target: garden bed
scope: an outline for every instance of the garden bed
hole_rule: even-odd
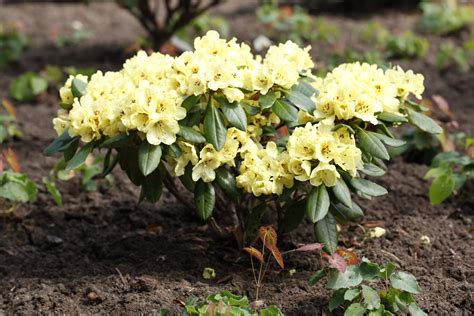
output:
[[[1,223],[0,250],[0,312],[30,314],[34,312],[119,313],[154,312],[166,307],[175,312],[180,308],[179,303],[194,295],[201,296],[224,288],[253,297],[254,287],[248,256],[239,252],[232,239],[221,239],[209,227],[202,224],[192,210],[187,210],[166,192],[157,206],[147,203],[137,204],[139,192],[117,171],[114,187],[97,192],[81,192],[77,180],[60,186],[65,204],[62,208],[57,207],[47,193],[41,192],[35,204],[21,206],[15,214]],[[461,194],[438,206],[430,206],[427,196],[429,182],[423,178],[428,166],[404,162],[399,158],[393,162],[389,171],[379,182],[389,190],[389,195],[370,201],[359,201],[366,214],[361,224],[367,226],[375,222],[388,230],[382,238],[361,242],[364,232],[353,223],[341,235],[344,246],[353,247],[358,254],[380,263],[392,261],[416,276],[422,289],[418,297],[419,306],[431,314],[467,315],[473,310],[474,254],[473,230],[474,200],[472,183]],[[47,64],[95,68],[105,70],[119,68],[127,55],[123,51],[141,31],[136,22],[110,4],[93,4],[92,9],[79,5],[25,4],[0,8],[0,20],[19,20],[33,39],[32,46],[17,65],[0,73],[0,97],[7,97],[9,83],[20,73],[29,70],[39,71]],[[307,280],[321,265],[317,255],[293,254],[286,258],[287,269],[280,272],[275,268],[270,271],[261,294],[266,303],[278,305],[287,315],[325,315],[330,293],[320,284],[311,288]],[[22,103],[17,106],[20,125],[25,133],[25,138],[12,144],[26,173],[39,182],[53,166],[56,159],[44,157],[41,152],[55,136],[51,122],[57,111],[57,98],[53,95],[44,95],[35,103]],[[452,70],[440,73],[426,61],[401,62],[401,64],[424,74],[427,88],[425,95],[440,94],[448,101],[462,129],[469,134],[474,134],[474,105],[474,72],[462,73]],[[231,33],[243,40],[252,40],[259,32],[252,10],[253,1],[244,1],[244,7],[231,17],[233,3],[218,9],[231,20]],[[76,46],[60,50],[51,45],[49,32],[67,26],[71,19],[80,20],[96,36]],[[392,30],[413,25],[417,14],[398,13],[389,11],[373,17]],[[362,45],[351,38],[351,30],[365,19],[330,16],[337,22],[343,36],[339,41],[355,47]],[[312,242],[311,225],[301,225],[300,230],[283,238],[281,249],[291,249],[298,244]],[[208,282],[201,277],[204,267],[214,267],[217,278]],[[326,45],[313,47],[312,54],[317,61],[319,52],[334,48]],[[432,242],[424,246],[420,239],[425,234]],[[292,268],[297,270],[292,276],[287,271]],[[433,36],[432,42],[442,40]],[[226,221],[217,215],[217,221]],[[429,54],[427,60],[435,58]]]

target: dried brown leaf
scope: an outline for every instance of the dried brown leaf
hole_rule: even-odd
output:
[[[254,257],[261,263],[263,263],[264,259],[263,255],[260,251],[255,248],[250,246],[251,247],[244,247],[243,250],[247,252],[249,254]]]
[[[264,245],[270,250],[277,248],[277,234],[275,230],[272,226],[261,226],[258,231],[258,235]]]

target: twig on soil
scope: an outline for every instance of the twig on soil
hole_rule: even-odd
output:
[[[404,264],[403,263],[403,261],[393,254],[389,252],[382,249],[379,251],[389,256],[394,260],[400,265]]]
[[[128,284],[127,283],[121,272],[118,268],[115,268],[115,269],[119,275],[124,286],[125,287],[127,287]]]

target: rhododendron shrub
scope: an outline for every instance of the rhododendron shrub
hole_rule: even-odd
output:
[[[366,199],[385,194],[386,190],[365,177],[384,175],[386,167],[383,161],[390,158],[385,146],[401,146],[403,142],[394,138],[388,127],[408,122],[427,132],[440,133],[437,124],[422,113],[425,109],[410,99],[420,99],[424,89],[423,76],[397,67],[384,70],[375,65],[355,63],[341,65],[321,79],[310,72],[314,65],[309,53],[310,47],[302,49],[290,41],[269,48],[265,56],[254,56],[247,44],[220,39],[217,32],[211,31],[194,41],[194,50],[176,57],[155,53],[148,55],[143,51],[126,61],[120,71],[103,73],[99,71],[91,77],[71,76],[60,91],[61,108],[53,122],[59,137],[46,149],[46,154],[63,152],[70,168],[79,166],[95,147],[107,151],[104,168],[105,175],[118,163],[134,185],[141,186],[143,199],[155,202],[159,199],[163,184],[183,202],[189,203],[182,186],[194,194],[195,207],[203,220],[214,220],[214,210],[219,210],[219,217],[231,216],[240,232],[249,234],[266,210],[278,213],[280,231],[294,228],[306,217],[314,225],[316,238],[325,244],[328,252],[334,252],[337,244],[337,223],[343,223],[363,215],[361,208],[351,200],[351,192]]]

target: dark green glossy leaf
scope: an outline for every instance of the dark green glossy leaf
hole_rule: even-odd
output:
[[[306,200],[301,200],[291,205],[285,210],[282,224],[284,233],[285,232],[289,232],[297,228],[302,221],[304,220]]]
[[[138,155],[138,166],[141,172],[144,176],[148,176],[157,169],[160,163],[162,154],[162,150],[160,145],[152,145],[145,141],[139,146]]]
[[[375,157],[386,160],[389,160],[390,157],[385,147],[381,141],[374,135],[365,131],[361,128],[357,128],[357,134],[360,148],[364,151]]]
[[[201,95],[192,95],[185,98],[182,103],[181,106],[185,108],[188,113],[199,101],[201,97]]]
[[[85,93],[86,91],[87,83],[79,79],[75,78],[72,80],[71,87],[71,91],[74,97],[78,98],[82,97]]]
[[[282,99],[277,99],[274,103],[272,107],[272,111],[282,120],[288,122],[293,122],[297,121],[298,117],[298,110],[290,104]]]
[[[223,166],[217,169],[216,170],[216,179],[217,183],[227,196],[229,196],[232,200],[237,201],[239,197],[239,193],[237,189],[235,177],[226,167]]]
[[[365,195],[374,196],[379,196],[384,195],[388,193],[386,189],[383,187],[375,183],[365,179],[357,178],[352,178],[350,181],[350,185],[357,191],[361,192]]]
[[[224,103],[221,103],[224,115],[230,124],[234,127],[239,129],[243,131],[246,131],[247,125],[247,117],[245,112],[243,108],[239,102],[230,103],[226,102],[222,102]]]
[[[345,302],[345,299],[344,298],[346,289],[344,288],[342,288],[335,291],[330,300],[328,306],[329,311],[332,312],[340,306]]]
[[[69,130],[65,130],[59,137],[53,140],[53,141],[43,152],[44,155],[49,156],[59,152],[63,152],[65,150],[75,141],[80,137],[70,137],[68,131]]]
[[[162,178],[160,173],[158,169],[154,171],[154,172],[143,178],[142,183],[142,189],[141,196],[151,203],[156,203],[160,198],[162,193],[163,185]]]
[[[315,231],[315,236],[317,241],[324,244],[324,250],[330,254],[332,254],[337,250],[338,240],[338,233],[336,223],[336,221],[334,217],[331,213],[327,213],[325,217],[321,220],[316,223],[314,227]]]
[[[226,139],[226,134],[227,130],[224,124],[224,121],[218,109],[210,104],[208,104],[204,119],[204,134],[208,143],[212,144],[216,150],[222,149],[225,143]]]
[[[359,171],[367,175],[376,177],[383,176],[386,172],[385,170],[374,164],[370,163],[364,163],[363,169]]]
[[[411,109],[408,109],[408,118],[409,122],[417,127],[423,131],[424,131],[431,134],[440,134],[444,131],[442,129],[434,120],[427,116],[423,114],[417,112]]]
[[[313,224],[325,217],[328,212],[330,204],[330,200],[329,195],[324,185],[320,185],[319,187],[314,187],[309,195],[307,200],[307,204],[306,208],[308,217]]]
[[[94,147],[94,142],[90,142],[80,149],[68,163],[65,169],[67,171],[73,170],[74,169],[78,167],[84,163],[88,156],[92,151]]]
[[[121,147],[130,143],[131,143],[132,140],[134,136],[134,134],[127,134],[129,135],[123,134],[121,134],[107,139],[99,145],[99,148],[116,148]]]
[[[309,113],[312,113],[315,109],[315,104],[311,99],[311,98],[298,91],[294,91],[290,90],[290,91],[285,92],[285,95],[289,102],[290,102],[295,106],[300,109]]]
[[[185,126],[181,126],[180,124],[180,129],[178,133],[178,135],[182,137],[187,141],[194,143],[203,143],[207,140],[206,139],[200,132],[195,129],[191,127]]]
[[[215,201],[215,192],[214,188],[211,183],[207,183],[201,180],[196,183],[194,194],[195,200],[195,204],[198,212],[198,216],[203,220],[208,220],[212,215],[214,209]]]
[[[383,112],[379,114],[378,114],[377,118],[383,121],[395,123],[398,122],[400,123],[407,122],[409,121],[404,117],[400,115],[392,113],[387,112]]]
[[[397,139],[395,139],[385,135],[377,133],[371,133],[374,135],[378,138],[385,144],[389,146],[395,147],[399,147],[405,145],[406,143],[405,141]]]
[[[276,100],[276,96],[274,92],[272,91],[268,91],[267,94],[263,95],[261,95],[259,99],[259,103],[262,109],[266,109],[272,107],[274,103]]]
[[[352,203],[350,191],[347,185],[344,180],[341,177],[337,182],[335,186],[331,188],[334,195],[338,200],[348,207],[352,207]]]

